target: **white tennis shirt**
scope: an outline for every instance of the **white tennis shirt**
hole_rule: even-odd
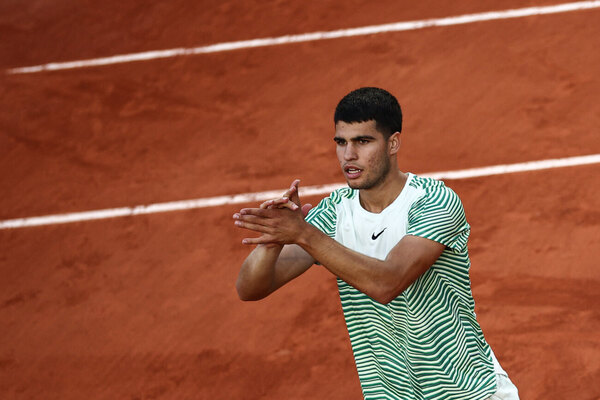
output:
[[[461,202],[457,195],[440,181],[409,174],[405,186],[397,198],[380,213],[371,213],[360,206],[359,191],[348,188],[336,190],[312,209],[306,219],[310,223],[343,245],[368,256],[382,260],[386,258],[391,249],[406,235],[415,235],[442,243],[446,248],[435,264],[394,300],[384,306],[338,278],[338,287],[364,397],[368,399],[485,399],[495,392],[495,373],[505,374],[485,339],[475,316],[469,276],[470,261],[466,245],[470,231]]]

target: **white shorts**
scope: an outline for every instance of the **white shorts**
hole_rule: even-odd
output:
[[[488,400],[519,400],[518,390],[508,377],[507,375],[503,374],[496,374],[497,392],[491,396]]]

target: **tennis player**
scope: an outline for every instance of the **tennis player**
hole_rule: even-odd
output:
[[[518,399],[518,391],[498,362],[476,319],[469,275],[470,263],[467,246],[470,231],[459,196],[442,182],[399,171],[397,162],[402,124],[401,109],[395,97],[380,88],[360,88],[348,94],[339,103],[334,113],[336,153],[349,187],[336,190],[314,208],[300,205],[297,179],[281,198],[268,201],[255,208],[244,208],[233,216],[236,226],[259,233],[258,237],[243,239],[244,244],[257,245],[243,263],[237,281],[237,290],[241,300],[257,300],[265,297],[304,272],[314,264],[320,264],[337,277],[339,292],[363,394],[365,399]]]

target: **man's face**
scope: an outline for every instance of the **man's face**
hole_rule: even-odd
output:
[[[372,120],[367,122],[355,123],[346,123],[340,120],[336,125],[334,141],[336,142],[336,151],[338,159],[349,186],[354,189],[370,189],[379,185],[387,176],[391,167],[390,156],[388,152],[388,142],[380,132],[376,130],[376,122]]]

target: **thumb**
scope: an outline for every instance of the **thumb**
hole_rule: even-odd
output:
[[[303,205],[301,209],[303,214],[305,218],[309,212],[312,208],[313,206],[310,204],[307,204]]]
[[[296,204],[299,205],[301,204],[299,196],[299,185],[300,181],[301,180],[298,179],[294,180],[289,190],[288,189],[289,195],[289,199]]]

